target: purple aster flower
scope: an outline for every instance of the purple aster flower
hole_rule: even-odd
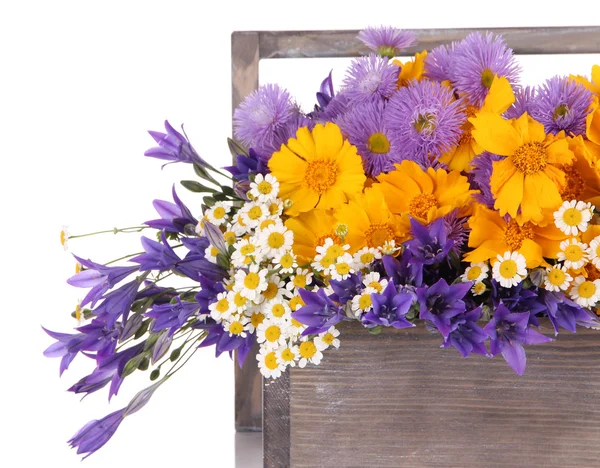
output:
[[[156,210],[161,217],[160,219],[148,221],[144,223],[152,228],[169,232],[178,233],[194,233],[194,228],[198,222],[191,212],[178,196],[173,185],[172,194],[175,203],[161,200],[154,200],[153,205]]]
[[[393,27],[385,26],[379,27],[369,27],[360,31],[357,37],[370,49],[382,56],[392,58],[400,54],[402,50],[417,44],[417,40],[416,36],[412,31],[402,30]]]
[[[281,127],[291,118],[298,113],[298,108],[293,102],[287,90],[281,88],[275,84],[268,84],[262,86],[247,96],[234,113],[234,129],[236,137],[247,146],[255,148],[260,153],[264,147],[272,144],[275,133]],[[269,159],[270,154],[264,156]]]
[[[394,170],[394,163],[400,163],[403,159],[395,146],[390,144],[389,134],[384,121],[385,105],[383,100],[360,104],[353,108],[342,117],[336,121],[343,133],[353,145],[357,147],[358,152],[362,159],[366,175],[374,177],[383,172]]]
[[[420,262],[412,262],[413,255],[410,250],[406,249],[402,254],[399,260],[389,255],[383,256],[382,263],[387,277],[397,285],[410,285],[416,287],[421,286],[423,278],[423,264]]]
[[[451,45],[441,45],[431,50],[428,54],[425,60],[425,76],[432,80],[441,82],[446,80],[450,80],[450,76],[454,52],[456,45],[454,41]]]
[[[536,91],[534,87],[527,86],[519,88],[514,91],[515,101],[511,107],[505,112],[504,117],[508,119],[518,118],[526,112],[531,115],[531,108],[536,96]]]
[[[249,181],[250,175],[259,174],[259,173],[264,175],[268,173],[268,168],[264,161],[253,148],[249,148],[248,155],[241,154],[236,156],[235,165],[224,167],[224,169],[231,173],[236,181]]]
[[[426,226],[411,218],[411,231],[413,238],[405,243],[406,249],[411,251],[413,263],[418,263],[426,265],[431,265],[439,263],[446,259],[447,256],[454,244],[452,240],[448,239],[445,222],[443,218],[438,219]]]
[[[446,347],[453,346],[460,352],[463,357],[468,357],[472,352],[486,356],[488,353],[484,343],[488,337],[487,333],[476,323],[481,317],[482,311],[480,307],[475,309],[455,316],[452,320],[456,327],[453,331],[449,333],[448,338],[443,342],[442,347]]]
[[[426,320],[435,326],[446,340],[452,331],[456,330],[459,324],[455,317],[465,312],[466,306],[463,299],[472,286],[472,282],[467,282],[450,285],[443,279],[441,279],[431,286],[426,285],[419,288],[416,291],[420,307],[420,319]]]
[[[304,289],[299,289],[299,294],[306,305],[292,313],[292,317],[301,323],[309,326],[302,335],[315,334],[319,334],[329,329],[333,325],[335,325],[344,320],[345,316],[343,309],[334,303],[330,297],[328,297],[324,289],[319,289],[316,293],[308,291]]]
[[[397,65],[390,63],[388,59],[371,54],[367,57],[361,57],[353,60],[343,84],[343,93],[347,95],[351,102],[356,104],[390,98],[397,89],[397,81],[400,68]]]
[[[474,158],[471,163],[472,169],[469,175],[470,180],[475,189],[478,189],[480,193],[475,194],[476,200],[491,209],[494,207],[495,200],[491,190],[490,180],[493,169],[493,162],[504,159],[503,157],[487,152],[485,152]]]
[[[342,92],[335,95],[329,102],[325,108],[317,110],[317,109],[309,115],[315,123],[319,123],[332,122],[336,121],[352,108],[353,102],[347,93]]]
[[[456,145],[463,132],[462,126],[466,118],[462,102],[455,99],[451,89],[437,82],[424,80],[419,82],[413,81],[407,86],[402,88],[390,99],[386,111],[386,125],[391,137],[391,145],[406,159],[413,160],[425,168],[431,166],[432,161]]]
[[[483,34],[479,32],[469,34],[462,42],[458,43],[452,56],[451,82],[461,96],[466,96],[470,104],[478,107],[482,106],[493,81],[495,75],[506,78],[514,87],[518,81],[520,69],[513,54],[512,49],[508,48],[501,36],[495,36],[491,33]]]
[[[456,255],[460,255],[461,249],[465,246],[468,239],[470,230],[467,223],[468,218],[464,217],[458,217],[458,210],[454,210],[443,217],[447,234],[447,238],[453,242],[453,245],[451,249]]]
[[[398,329],[414,327],[415,325],[406,318],[406,315],[415,301],[415,294],[402,287],[397,289],[395,284],[391,280],[381,294],[375,293],[371,294],[372,305],[372,309],[361,317],[361,320],[365,326],[372,328],[376,326],[392,327]]]
[[[531,104],[531,116],[544,125],[546,133],[556,134],[562,130],[569,134],[580,135],[586,132],[586,117],[589,112],[592,101],[592,93],[583,85],[570,78],[556,76],[549,79],[538,88],[536,98]]]
[[[555,335],[558,335],[559,326],[575,334],[577,326],[590,327],[600,327],[600,322],[597,316],[587,309],[580,306],[568,298],[562,293],[556,293],[540,289],[539,293],[544,304],[545,304],[548,316],[555,330]]]
[[[530,327],[530,312],[510,312],[507,307],[502,304],[495,309],[493,317],[484,329],[490,338],[490,355],[494,356],[501,353],[504,358],[511,368],[520,376],[524,373],[526,366],[526,355],[523,345],[528,345],[544,343],[552,341],[552,339],[543,335],[537,331]]]
[[[267,163],[274,152],[280,151],[282,145],[287,143],[290,138],[295,138],[299,128],[306,127],[313,128],[313,121],[298,111],[274,130],[272,134],[271,138],[267,139],[259,149],[259,156],[263,162]]]

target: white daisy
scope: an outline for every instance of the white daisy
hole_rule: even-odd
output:
[[[581,232],[585,232],[592,217],[595,208],[590,203],[586,203],[582,201],[573,200],[569,201],[564,201],[560,208],[554,213],[555,225],[565,234],[574,236]]]
[[[313,273],[307,269],[297,268],[294,275],[290,276],[290,280],[285,287],[290,291],[297,291],[298,288],[304,288],[312,283]]]
[[[365,275],[364,274],[362,281],[364,286],[368,288],[373,288],[376,292],[380,293],[387,287],[388,283],[388,279],[380,279],[380,274],[377,272],[371,272]]]
[[[250,333],[254,333],[260,324],[264,322],[265,317],[262,311],[258,309],[252,308],[246,310],[246,315],[249,316],[248,330]]]
[[[380,247],[380,249],[383,255],[392,255],[398,252],[401,248],[401,247],[396,246],[395,240],[391,239],[393,240],[386,241],[382,247]]]
[[[321,333],[316,337],[315,336],[314,342],[317,347],[320,351],[327,349],[330,345],[338,349],[340,345],[340,340],[337,338],[340,334],[339,330],[332,326],[325,332]]]
[[[371,264],[374,260],[379,259],[382,257],[381,251],[379,249],[372,247],[364,247],[354,254],[353,259],[355,269],[359,270],[366,267]]]
[[[283,202],[279,199],[274,199],[267,202],[268,210],[270,216],[275,217],[279,217],[282,215],[284,206],[283,207]]]
[[[469,267],[466,268],[461,278],[463,282],[471,282],[469,281],[477,282],[481,282],[487,278],[487,274],[489,271],[488,265],[484,262],[480,262],[478,263],[471,263]]]
[[[553,291],[563,291],[567,290],[573,279],[569,273],[566,266],[555,265],[552,267],[548,267],[546,270],[546,275],[544,279],[544,286],[546,290]]]
[[[583,307],[591,308],[591,307],[595,306],[600,299],[600,279],[592,281],[588,280],[583,276],[579,276],[575,278],[570,294],[571,298],[578,304]]]
[[[289,298],[289,305],[291,310],[294,311],[298,310],[299,308],[304,306],[305,305],[306,305],[300,295],[296,292],[296,294]]]
[[[276,275],[271,275],[267,280],[267,288],[262,292],[262,296],[267,300],[281,300],[286,297],[290,295],[286,289],[286,285],[284,281],[280,279],[280,277]]]
[[[241,291],[228,291],[227,298],[231,305],[231,308],[234,313],[244,313],[247,309],[252,303],[245,297],[241,293]]]
[[[253,182],[250,183],[250,188],[249,192],[254,199],[262,203],[265,203],[277,197],[279,190],[279,183],[273,175],[269,174],[265,176],[261,174],[257,174]]]
[[[60,234],[60,241],[63,248],[66,252],[68,249],[68,241],[70,237],[70,232],[69,234],[68,226],[64,225],[63,224]]]
[[[280,346],[285,344],[286,340],[289,336],[288,325],[276,321],[268,318],[265,319],[256,329],[257,342],[261,344],[261,347],[265,347],[272,350],[276,349]]]
[[[215,321],[219,322],[226,319],[231,315],[232,311],[232,305],[229,300],[227,292],[222,292],[217,295],[216,301],[210,304],[209,305],[210,315]]]
[[[219,250],[215,247],[211,245],[209,245],[205,250],[205,258],[211,262],[216,264],[217,262],[216,258],[219,253]]]
[[[348,253],[345,253],[337,258],[335,263],[330,269],[330,274],[332,279],[340,281],[349,278],[350,274],[354,273],[352,255]]]
[[[526,260],[524,256],[518,252],[513,252],[507,251],[503,256],[499,255],[497,256],[497,260],[493,266],[493,278],[500,283],[502,287],[508,288],[518,285],[527,275],[526,264]]]
[[[354,313],[357,318],[361,317],[363,313],[370,311],[372,308],[372,301],[371,294],[378,293],[378,291],[371,287],[367,287],[359,294],[353,297],[351,304],[351,309]]]
[[[237,234],[234,232],[232,224],[228,224],[226,230],[223,234],[224,239],[227,245],[230,246],[234,245],[237,241]]]
[[[298,351],[300,358],[298,365],[300,368],[304,368],[309,362],[313,364],[318,365],[321,361],[323,357],[322,351],[318,349],[314,342],[310,340],[306,337],[304,337],[303,340],[298,347]]]
[[[268,226],[266,229],[261,230],[258,237],[264,253],[269,259],[283,254],[291,249],[293,244],[293,232],[289,230],[284,226],[280,224],[278,224]]]
[[[295,339],[299,338],[304,331],[306,330],[307,326],[301,323],[292,317],[287,330],[288,335],[292,338]]]
[[[285,364],[278,358],[275,350],[265,348],[261,347],[258,354],[257,353],[258,366],[262,375],[266,378],[277,378],[281,376],[282,372],[285,368]]]
[[[269,217],[268,205],[258,202],[249,202],[244,204],[240,211],[241,219],[246,226],[250,228],[256,227],[265,219]]]
[[[214,225],[219,226],[227,222],[228,218],[228,214],[231,208],[227,203],[223,202],[216,202],[214,206],[206,210],[205,215],[208,220]]]
[[[267,287],[266,275],[268,270],[264,269],[259,269],[259,265],[251,265],[248,271],[241,269],[236,272],[235,277],[235,282],[233,288],[234,291],[240,291],[242,295],[252,301],[258,300],[260,298],[261,294]]]
[[[557,255],[558,260],[564,262],[564,264],[567,268],[578,269],[584,266],[588,261],[588,247],[585,243],[579,242],[575,237],[561,242],[560,246],[560,250]]]
[[[222,322],[224,330],[229,333],[229,336],[238,336],[245,339],[247,335],[246,331],[248,330],[249,319],[243,315],[237,314],[236,315],[232,315],[227,319]]]
[[[277,256],[273,259],[273,263],[275,267],[280,268],[280,273],[292,273],[297,266],[297,262],[295,254],[291,250]]]
[[[263,258],[263,252],[260,246],[259,240],[255,237],[253,237],[246,239],[242,239],[234,244],[234,250],[231,257],[232,264],[236,267],[239,268],[245,267],[254,263],[260,263]]]
[[[233,222],[231,226],[231,230],[238,236],[242,236],[250,232],[251,227],[246,224],[242,218],[242,213],[238,212],[233,218]]]
[[[589,245],[587,253],[588,253],[589,260],[596,268],[600,269],[600,236],[598,236],[592,240]]]
[[[300,357],[299,353],[298,346],[294,346],[289,344],[287,344],[277,349],[276,354],[279,360],[287,366],[291,367],[295,367],[297,362]]]
[[[345,245],[337,244],[332,240],[334,239],[327,237],[322,245],[316,247],[316,250],[319,255],[331,257],[331,258],[335,259],[344,254],[351,247],[347,244]]]
[[[286,328],[289,326],[289,322],[291,319],[291,311],[287,301],[281,300],[271,300],[264,304],[263,309],[265,316],[270,320],[281,325]]]
[[[198,236],[203,237],[205,236],[204,227],[204,222],[208,220],[206,216],[201,216],[196,226],[195,227],[195,231]]]
[[[471,291],[474,296],[478,296],[483,294],[487,289],[486,285],[482,282],[477,282],[472,286]]]

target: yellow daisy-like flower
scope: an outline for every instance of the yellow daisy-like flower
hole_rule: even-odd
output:
[[[398,60],[394,60],[393,63],[401,67],[401,69],[398,78],[398,88],[405,86],[412,80],[421,81],[424,77],[425,62],[427,55],[427,51],[425,49],[420,53],[416,53],[414,59],[404,63]]]
[[[560,249],[560,243],[569,237],[556,227],[553,223],[549,223],[542,227],[528,222],[520,225],[514,220],[507,221],[496,211],[491,210],[482,205],[477,205],[475,212],[468,222],[471,229],[468,243],[469,247],[474,249],[466,254],[464,258],[466,262],[475,263],[493,259],[507,251],[517,252],[524,257],[528,268],[534,268],[541,265],[548,266],[543,258],[555,259]]]
[[[292,216],[318,208],[323,209],[336,208],[354,196],[362,192],[366,178],[364,172],[361,158],[357,153],[356,147],[343,138],[340,128],[331,122],[324,125],[317,124],[311,132],[306,126],[297,130],[296,137],[288,140],[287,144],[282,145],[280,151],[274,153],[268,163],[272,174],[280,183],[279,197],[284,200],[290,200],[291,204],[285,213]]]
[[[565,186],[560,192],[562,199],[566,201],[571,200],[582,200],[591,203],[596,206],[600,206],[600,147],[589,141],[585,140],[581,136],[567,138],[570,150],[574,153],[575,157],[571,166],[564,166],[561,168],[565,173],[566,179]]]
[[[316,254],[316,247],[322,245],[327,238],[331,238],[336,244],[341,244],[341,238],[335,233],[337,222],[332,213],[328,210],[314,210],[309,212],[303,213],[297,217],[288,219],[285,223],[286,227],[293,232],[293,251],[299,258],[299,264],[310,263]]]
[[[407,238],[408,231],[402,227],[399,219],[390,212],[379,185],[375,185],[365,191],[364,195],[351,201],[337,210],[335,216],[338,222],[348,226],[348,233],[343,241],[350,246],[349,253],[354,253],[365,247],[382,247],[386,241],[396,240],[400,241]]]
[[[554,212],[563,202],[559,191],[565,184],[565,173],[555,165],[570,164],[575,156],[569,148],[566,139],[546,136],[543,125],[533,119],[526,113],[514,121],[510,122],[491,112],[482,112],[470,120],[474,126],[473,137],[485,150],[506,157],[502,160],[494,162],[490,183],[492,193],[496,200],[494,207],[503,216],[507,214],[523,223],[529,221],[536,223],[543,222],[548,212]]]
[[[468,215],[473,201],[472,195],[477,192],[470,189],[469,181],[457,171],[446,172],[442,169],[435,170],[431,167],[425,172],[417,163],[410,161],[404,161],[400,164],[395,164],[396,170],[386,174],[381,174],[378,178],[380,182],[379,186],[383,194],[388,207],[392,213],[402,216],[408,226],[408,214],[422,223],[428,224],[456,209],[460,210],[462,215]]]
[[[594,98],[591,111],[586,118],[586,135],[589,140],[598,145],[600,145],[600,65],[593,65],[591,75],[592,80],[590,82],[587,78],[580,76],[575,76],[571,75],[571,78],[584,85],[588,90],[594,94]]]

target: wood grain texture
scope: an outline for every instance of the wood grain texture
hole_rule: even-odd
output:
[[[237,431],[262,431],[262,377],[259,371],[255,357],[258,348],[256,345],[248,356],[242,370],[235,364],[235,427]],[[236,109],[245,97],[258,87],[258,80],[259,44],[258,33],[248,32],[233,32],[232,37],[232,112]]]
[[[466,35],[474,31],[490,31],[496,34],[501,34],[516,54],[559,54],[582,53],[600,53],[600,26],[583,27],[514,28],[433,29],[414,29],[419,41],[417,45],[406,49],[406,54],[413,54],[424,49],[430,50],[438,45],[464,39]],[[352,57],[364,55],[370,51],[356,38],[359,31],[355,30],[346,31],[258,31],[260,44],[260,58],[344,57]]]
[[[600,467],[600,332],[586,329],[575,335],[564,333],[554,343],[527,347],[528,367],[523,377],[516,376],[499,355],[493,360],[478,355],[464,360],[454,349],[439,349],[440,337],[430,335],[422,326],[408,331],[386,330],[379,336],[370,335],[357,324],[344,324],[341,328],[342,347],[338,350],[327,351],[322,365],[290,370],[291,451],[289,463],[277,467],[441,467],[448,468],[491,467],[495,468],[522,467],[535,468]],[[545,322],[544,331],[551,336],[549,323]]]
[[[263,427],[263,454],[264,468],[282,468],[289,467],[290,457],[290,374],[286,372],[277,380],[265,379],[263,393],[263,406],[264,410]]]

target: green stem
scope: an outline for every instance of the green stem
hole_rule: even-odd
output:
[[[119,261],[124,259],[139,255],[140,255],[146,252],[142,251],[137,253],[126,255],[122,257],[116,259],[105,263],[105,266]]]
[[[120,228],[114,228],[110,230],[106,230],[89,233],[77,235],[69,235],[68,238],[71,239],[91,236],[94,235],[107,233],[111,233],[115,234],[120,233],[130,233],[141,232],[142,230],[150,228],[150,226],[132,226],[134,227]]]

